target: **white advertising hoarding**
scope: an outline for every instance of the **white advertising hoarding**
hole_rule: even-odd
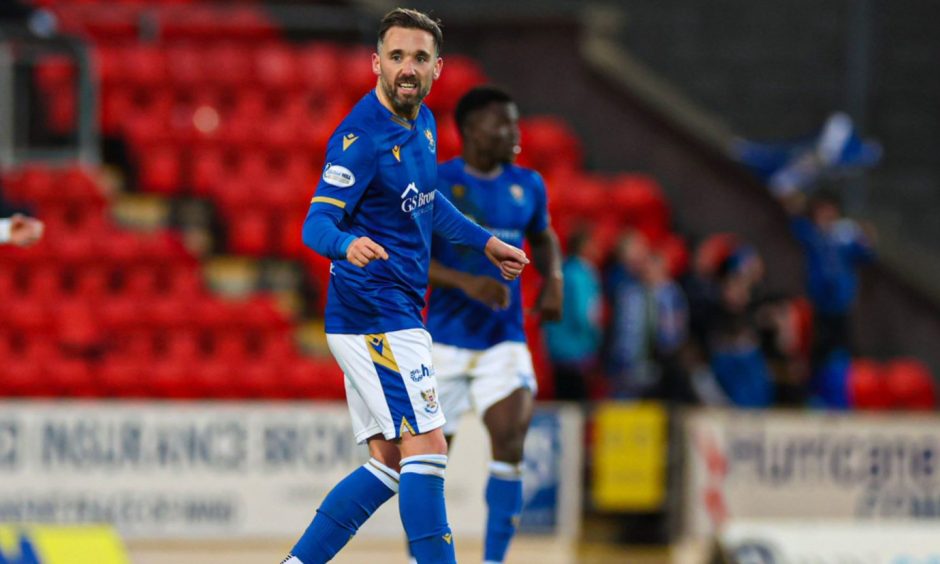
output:
[[[854,523],[823,521],[796,522],[774,521],[736,521],[728,524],[721,536],[723,550],[736,562],[743,564],[935,564],[940,562],[940,535],[936,526],[912,523]]]
[[[837,520],[925,522],[940,527],[940,418],[926,416],[835,414],[800,412],[758,412],[701,410],[686,414],[685,427],[687,475],[685,496],[686,532],[695,537],[710,536],[732,519],[833,519]]]
[[[334,484],[367,459],[367,449],[355,446],[345,405],[338,403],[39,402],[0,402],[0,523],[113,523],[125,538],[203,539],[208,538],[297,538],[310,521],[319,502]],[[485,519],[483,496],[490,452],[484,430],[473,417],[464,419],[447,470],[447,498],[451,526],[458,537],[481,537]],[[571,493],[557,486],[579,482],[539,470],[546,456],[570,455],[571,445],[563,453],[544,446],[545,441],[562,440],[540,431],[532,435],[534,460],[526,464],[535,470],[526,482],[527,492],[537,501],[549,493],[559,527],[570,519]],[[395,497],[362,528],[361,536],[403,538]],[[551,410],[539,410],[559,421],[558,429],[571,427],[571,420]]]

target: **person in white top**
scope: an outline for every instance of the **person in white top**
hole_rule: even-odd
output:
[[[44,229],[44,223],[40,220],[20,214],[14,214],[12,217],[0,219],[0,244],[12,244],[18,246],[28,246],[37,242],[41,239]]]

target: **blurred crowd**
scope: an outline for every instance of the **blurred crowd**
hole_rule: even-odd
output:
[[[609,259],[602,264],[592,246],[590,227],[579,228],[570,237],[565,265],[565,313],[562,322],[545,326],[546,343],[554,368],[557,398],[575,400],[591,397],[648,398],[697,404],[757,407],[814,403],[847,408],[848,363],[852,350],[848,321],[857,293],[856,267],[874,257],[870,239],[854,222],[842,217],[838,203],[829,192],[821,192],[808,204],[806,214],[794,214],[790,224],[805,253],[807,278],[805,295],[788,296],[770,293],[764,288],[765,274],[763,259],[753,245],[730,233],[715,234],[698,242],[689,271],[674,278],[666,260],[639,231],[624,231]],[[841,377],[829,374],[842,368]]]
[[[934,408],[935,398],[933,379],[924,364],[906,358],[889,364],[883,374],[874,374],[873,362],[858,358],[851,336],[851,315],[857,300],[859,268],[874,260],[875,230],[845,216],[839,193],[829,187],[828,178],[850,166],[871,166],[878,158],[857,159],[861,142],[844,115],[838,114],[826,122],[816,142],[803,142],[763,176],[769,188],[789,215],[791,233],[803,251],[805,279],[803,293],[783,296],[766,290],[764,260],[755,246],[731,233],[712,234],[697,243],[688,271],[678,273],[669,267],[668,258],[650,244],[641,231],[625,230],[608,259],[601,259],[592,247],[591,227],[584,225],[570,236],[565,267],[565,319],[545,328],[546,345],[554,367],[556,398],[570,400],[603,397],[664,400],[677,403],[755,408],[810,405],[838,409],[862,407]]]

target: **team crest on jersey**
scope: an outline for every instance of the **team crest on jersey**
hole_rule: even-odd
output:
[[[428,148],[431,153],[436,153],[436,143],[433,135],[430,129],[425,129],[425,135],[429,143]]]
[[[514,184],[510,186],[510,192],[516,203],[522,205],[524,196],[524,191],[522,187],[518,184]]]
[[[458,184],[452,186],[451,193],[454,198],[459,199],[464,197],[466,193],[466,189],[465,186]]]
[[[421,393],[422,399],[426,402],[425,411],[429,414],[433,414],[438,412],[439,408],[439,404],[437,400],[436,389],[432,387],[426,390],[422,390]]]
[[[325,183],[338,187],[343,188],[352,186],[355,182],[355,176],[350,170],[343,166],[327,163],[324,169],[322,178]]]

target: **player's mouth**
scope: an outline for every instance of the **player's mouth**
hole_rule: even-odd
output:
[[[417,79],[413,80],[403,80],[397,82],[398,91],[404,95],[414,95],[418,93],[419,85]]]

